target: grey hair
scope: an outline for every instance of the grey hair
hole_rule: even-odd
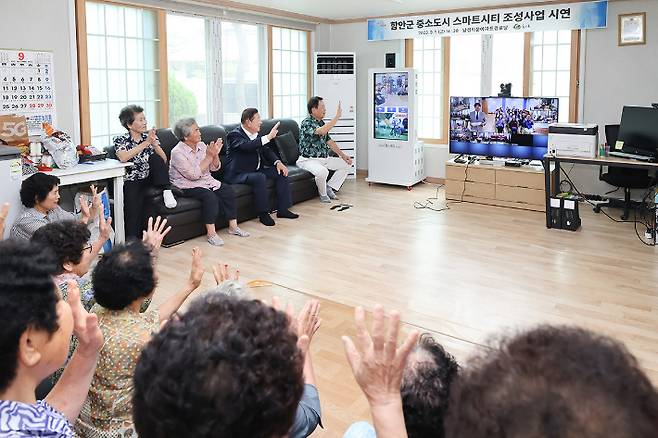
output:
[[[194,118],[184,118],[177,121],[174,126],[173,130],[176,137],[181,141],[182,141],[191,134],[193,125],[197,124]]]
[[[203,294],[204,296],[217,295],[224,295],[238,299],[248,299],[249,295],[246,289],[242,284],[237,281],[233,280],[229,281],[225,281],[218,285],[205,291]]]

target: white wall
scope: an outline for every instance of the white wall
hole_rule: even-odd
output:
[[[397,53],[396,67],[404,67],[404,40],[369,42],[367,38],[367,22],[358,23],[331,25],[328,34],[330,41],[329,46],[323,43],[324,50],[352,52],[356,52],[357,96],[357,165],[359,169],[368,169],[368,154],[367,150],[368,140],[368,68],[385,68],[385,53]],[[327,37],[327,31],[323,35]]]
[[[77,144],[79,140],[79,114],[77,68],[75,32],[75,13],[74,0],[24,0],[16,1],[12,0],[10,5],[5,5],[2,9],[2,23],[0,27],[0,47],[6,49],[17,49],[50,51],[54,53],[55,93],[57,113],[57,128],[70,134]]]
[[[608,3],[608,28],[582,31],[581,52],[581,81],[580,120],[587,123],[595,123],[599,125],[600,133],[600,142],[604,141],[604,124],[619,124],[623,105],[649,106],[653,102],[658,102],[658,0],[628,0]],[[619,47],[617,43],[618,23],[618,14],[647,12],[647,41],[646,45]],[[613,188],[598,180],[598,168],[590,166],[580,166],[573,169],[572,178],[581,191],[588,193],[602,193]]]
[[[583,31],[581,45],[581,83],[579,109],[580,122],[600,124],[602,142],[604,140],[603,129],[604,124],[619,123],[623,105],[648,105],[653,102],[658,102],[658,30],[658,0],[626,0],[609,2],[608,28]],[[367,24],[363,23],[331,25],[329,32],[317,32],[316,40],[318,45],[330,50],[356,51],[358,80],[357,84],[359,128],[357,137],[359,158],[358,165],[359,169],[367,169],[367,68],[384,66],[385,52],[398,52],[398,67],[404,64],[404,41],[367,42]],[[619,13],[647,12],[647,44],[641,46],[617,47],[617,17]],[[598,168],[590,166],[578,166],[571,171],[570,175],[581,191],[588,193],[602,193],[613,188],[598,180]],[[436,177],[445,177],[446,145],[425,145],[426,175]],[[330,38],[329,48],[324,40]]]

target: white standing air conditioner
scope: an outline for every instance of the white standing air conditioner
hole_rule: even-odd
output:
[[[314,95],[322,97],[326,107],[325,123],[330,121],[335,115],[339,101],[342,107],[342,116],[335,126],[328,133],[344,153],[352,158],[353,164],[347,178],[352,179],[356,177],[356,86],[355,53],[329,52],[316,52],[314,60]]]

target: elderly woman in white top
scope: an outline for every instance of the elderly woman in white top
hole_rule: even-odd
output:
[[[196,121],[192,118],[178,120],[174,127],[174,133],[180,141],[172,150],[171,155],[169,174],[172,184],[182,190],[184,195],[198,199],[202,204],[202,213],[207,232],[207,242],[214,246],[223,246],[223,241],[217,234],[215,225],[220,209],[229,223],[228,233],[242,237],[248,237],[249,233],[240,229],[237,224],[237,216],[234,191],[229,185],[221,183],[211,175],[211,171],[217,171],[221,166],[219,154],[223,144],[222,139],[218,139],[207,145],[201,141],[201,133]]]

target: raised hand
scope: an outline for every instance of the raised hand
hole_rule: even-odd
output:
[[[268,139],[271,140],[278,134],[278,130],[280,123],[281,122],[277,122],[272,128],[268,134],[267,135]]]
[[[152,217],[148,218],[147,229],[143,233],[142,241],[151,252],[155,257],[159,251],[162,241],[167,234],[171,231],[171,226],[167,227],[167,219],[162,219],[159,215],[154,221]]]
[[[214,277],[217,285],[219,285],[226,281],[238,281],[240,276],[240,272],[238,268],[232,272],[228,264],[224,264],[218,263],[212,267]]]
[[[157,146],[159,143],[157,139],[155,127],[152,127],[149,131],[147,140],[149,145]]]
[[[209,143],[206,149],[206,155],[211,158],[213,157],[215,146],[216,141],[213,141]]]
[[[91,217],[90,206],[88,202],[86,200],[81,197],[80,200],[80,209],[81,213],[80,220],[82,223],[87,224],[89,221]]]
[[[376,305],[373,314],[372,336],[367,330],[365,320],[365,310],[359,306],[355,310],[355,319],[359,349],[357,349],[352,340],[346,336],[342,337],[343,342],[348,361],[357,382],[371,405],[379,406],[400,400],[400,384],[407,357],[416,343],[419,334],[415,331],[409,334],[401,347],[397,347],[400,319],[399,312],[393,311],[387,317],[382,306]]]
[[[201,259],[201,250],[197,247],[192,248],[192,260],[189,279],[188,281],[191,287],[195,289],[200,285],[203,276],[205,272]]]
[[[78,346],[76,351],[84,355],[96,355],[103,345],[104,338],[98,324],[98,318],[96,314],[88,313],[82,305],[79,288],[77,282],[68,280],[67,285],[68,296],[67,301],[71,309],[74,324],[73,331],[78,340]]]
[[[298,337],[298,346],[305,355],[307,351],[314,335],[321,326],[322,321],[319,317],[320,309],[320,304],[318,300],[311,300],[306,302],[304,306],[295,319],[296,328]],[[308,342],[304,339],[307,338]]]
[[[110,216],[106,221],[103,210],[99,210],[99,240],[104,243],[110,238],[110,235],[112,219]]]
[[[340,119],[342,115],[342,109],[341,102],[339,101],[335,117],[336,119]]]

